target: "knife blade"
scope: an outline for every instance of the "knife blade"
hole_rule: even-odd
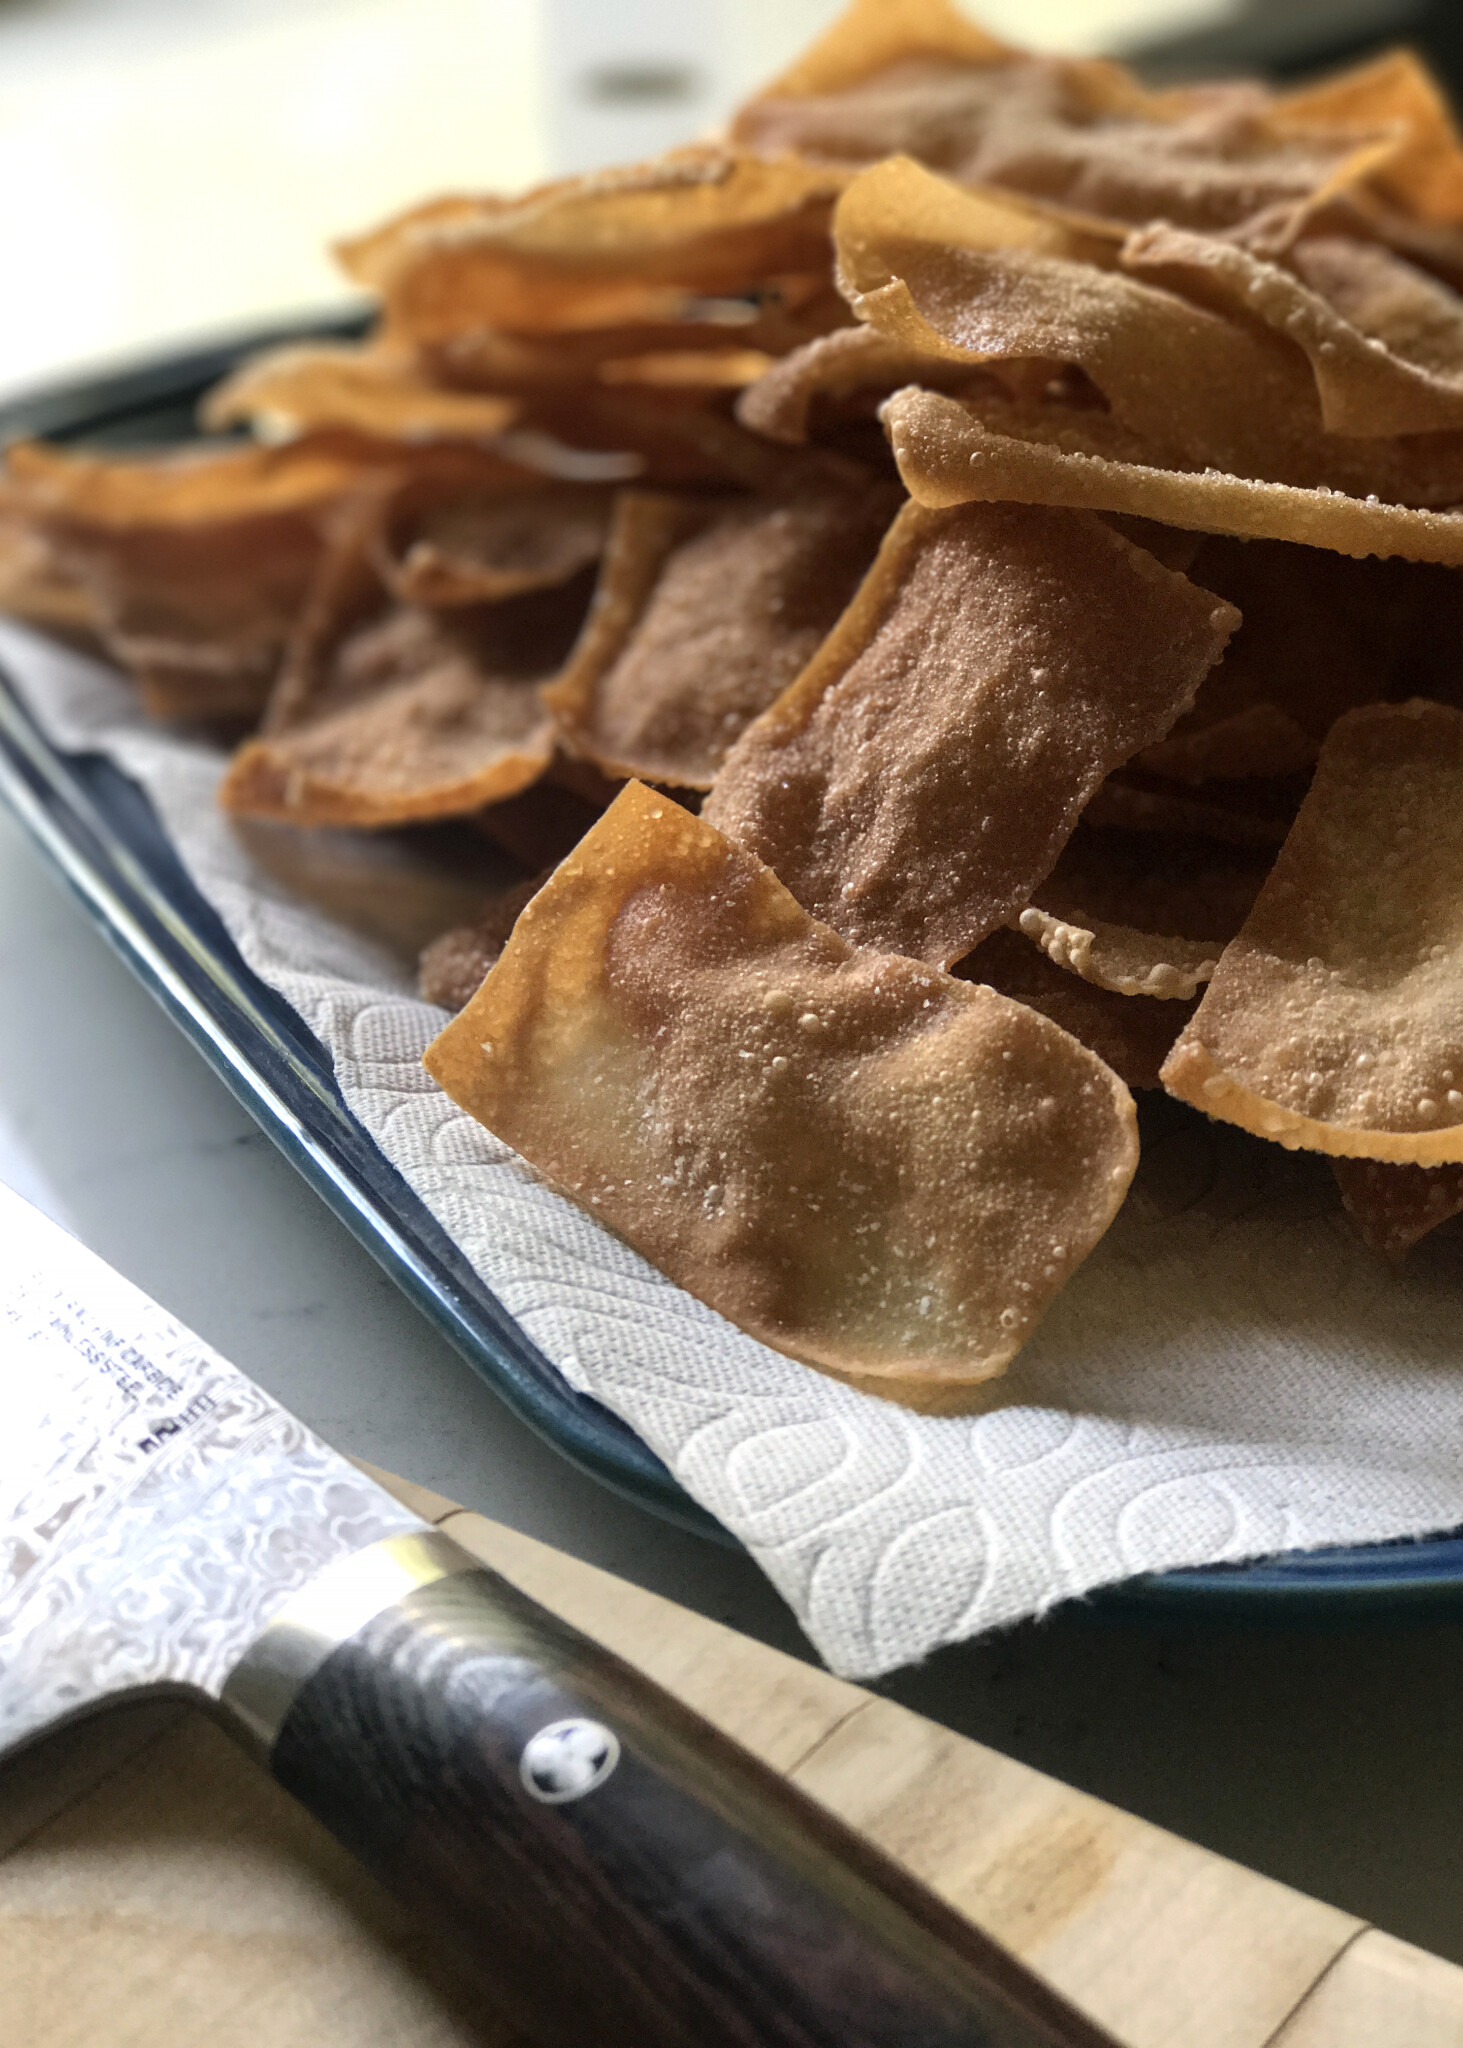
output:
[[[143,1695],[173,1694],[209,1708],[348,1848],[440,1925],[530,2031],[551,2048],[765,2048],[1113,2048],[1110,2038],[881,1853],[611,1653],[562,1623],[396,1501],[160,1307],[3,1186],[0,1193],[0,1756],[79,1716]]]

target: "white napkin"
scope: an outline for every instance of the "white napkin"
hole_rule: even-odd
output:
[[[748,1546],[834,1670],[864,1679],[1130,1574],[1288,1550],[1414,1535],[1463,1523],[1463,1236],[1451,1228],[1426,1241],[1399,1272],[1360,1248],[1340,1210],[1328,1166],[1156,1102],[1137,1183],[1111,1232],[1060,1297],[1008,1376],[1009,1404],[972,1419],[919,1417],[824,1378],[742,1335],[554,1192],[440,1092],[419,1064],[445,1013],[416,999],[400,957],[295,896],[254,859],[212,800],[222,757],[146,723],[117,675],[10,626],[0,627],[0,657],[60,745],[104,751],[147,789],[187,868],[254,970],[295,1007],[332,1055],[343,1099],[565,1378],[625,1418],[697,1498]]]

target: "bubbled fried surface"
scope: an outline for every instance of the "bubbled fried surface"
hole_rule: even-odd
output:
[[[1104,1060],[1131,1089],[1158,1089],[1160,1067],[1196,1004],[1113,992],[1060,967],[1018,930],[996,931],[951,971],[960,979],[981,982],[1047,1016]]]
[[[1204,999],[1164,1067],[1165,1087],[1197,1107],[1290,1146],[1423,1166],[1463,1160],[1463,737],[1463,712],[1417,700],[1353,711],[1338,721],[1321,752],[1314,782],[1244,928],[1223,954]]]
[[[799,901],[850,940],[942,964],[957,960],[1032,898],[1104,777],[1138,747],[1167,731],[1220,653],[1238,615],[1094,519],[999,505],[932,517],[913,506],[901,514],[857,600],[804,676],[744,736],[719,775],[705,813],[716,827],[772,865]]]
[[[975,1384],[1003,1370],[1062,1282],[1108,1226],[1137,1161],[1132,1099],[1111,1070],[1037,1012],[899,957],[857,952],[805,914],[771,872],[670,801],[633,783],[521,916],[497,968],[427,1054],[428,1068],[457,1101],[676,1280],[753,1335],[806,1362],[901,1396],[921,1385]]]
[[[1099,986],[1132,997],[1188,1001],[1213,972],[1223,945],[1240,930],[1270,867],[1270,854],[1176,833],[1158,835],[1083,824],[1069,842],[1053,870],[1014,923],[1055,964]]]

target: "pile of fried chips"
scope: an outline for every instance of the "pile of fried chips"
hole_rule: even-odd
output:
[[[297,345],[246,364],[207,400],[203,424],[231,438],[129,459],[14,446],[0,478],[0,604],[112,654],[159,716],[243,729],[221,799],[238,816],[378,830],[454,818],[513,851],[529,877],[426,951],[423,994],[457,1012],[427,1056],[441,1085],[559,1187],[710,1305],[772,1346],[887,1397],[938,1410],[978,1404],[1115,1214],[1138,1157],[1131,1089],[1158,1088],[1266,1139],[1327,1154],[1362,1237],[1392,1257],[1463,1210],[1463,146],[1434,83],[1405,52],[1284,94],[1250,81],[1154,92],[1116,63],[1037,57],[994,41],[944,0],[860,0],[715,140],[513,199],[448,195],[343,246],[343,264],[381,303],[363,344]]]

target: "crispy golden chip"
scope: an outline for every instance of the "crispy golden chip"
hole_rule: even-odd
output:
[[[474,812],[523,790],[542,774],[553,755],[553,727],[536,687],[562,664],[588,603],[588,581],[529,593],[494,604],[435,611],[387,602],[369,560],[374,522],[364,514],[324,567],[270,706],[264,733],[237,753],[221,787],[220,800],[231,812],[303,825],[343,825],[377,828]]]
[[[1273,542],[1209,539],[1196,558],[1193,575],[1238,606],[1245,623],[1200,691],[1195,705],[1166,740],[1143,753],[1141,765],[1178,780],[1201,781],[1216,776],[1284,774],[1313,759],[1322,739],[1342,711],[1380,700],[1401,701],[1418,694],[1463,705],[1463,675],[1456,652],[1463,629],[1463,580],[1454,569],[1397,560],[1354,562],[1328,551]]]
[[[348,436],[312,435],[281,447],[188,445],[159,455],[123,456],[74,452],[36,442],[12,443],[4,452],[4,471],[0,478],[0,505],[42,520],[102,532],[130,532],[143,528],[165,530],[288,512],[313,512],[336,504],[383,465],[383,447]]]
[[[741,391],[767,372],[774,359],[762,350],[729,348],[718,351],[701,349],[652,351],[601,360],[595,375],[605,385],[705,391]]]
[[[1463,225],[1424,221],[1398,211],[1365,185],[1337,195],[1309,212],[1300,223],[1278,223],[1271,236],[1245,234],[1244,241],[1261,255],[1279,255],[1283,261],[1303,238],[1320,238],[1330,234],[1370,241],[1397,253],[1419,269],[1458,290],[1463,290]]]
[[[212,390],[199,410],[204,426],[216,430],[242,422],[297,433],[313,429],[342,429],[389,440],[416,442],[436,440],[491,441],[512,425],[522,409],[516,398],[439,388],[423,378],[410,358],[385,348],[293,344],[251,359]]]
[[[885,396],[902,385],[916,381],[926,388],[949,389],[959,393],[988,372],[963,360],[948,362],[865,325],[840,329],[818,338],[778,362],[740,395],[735,414],[741,425],[768,438],[791,444],[807,442],[814,409],[847,408],[851,401]]]
[[[1177,780],[1199,781],[1218,776],[1286,774],[1314,760],[1319,745],[1340,713],[1370,703],[1422,695],[1463,707],[1463,669],[1457,650],[1463,638],[1463,578],[1453,569],[1392,559],[1356,562],[1326,550],[1275,542],[1206,539],[1190,573],[1239,607],[1243,626],[1174,733],[1144,754],[1140,765]]]
[[[652,393],[631,388],[579,387],[543,395],[499,445],[543,475],[579,482],[640,480],[657,485],[710,484],[776,491],[819,479],[855,487],[867,480],[868,466],[827,451],[779,447],[739,425],[704,394],[673,389]]]
[[[1270,119],[1279,127],[1298,134],[1313,126],[1325,132],[1348,126],[1390,130],[1397,139],[1389,155],[1368,173],[1366,184],[1410,216],[1446,224],[1463,223],[1463,149],[1443,92],[1413,51],[1402,48],[1280,96],[1273,104]]]
[[[1191,1000],[1216,969],[1220,947],[1172,934],[1149,933],[1130,926],[1111,924],[1074,909],[1067,918],[1033,904],[1020,913],[1015,927],[1055,965],[1103,989],[1131,998]]]
[[[1143,439],[1157,460],[1311,482],[1320,422],[1311,375],[1301,354],[1287,342],[1094,262],[1091,239],[995,195],[960,190],[907,160],[895,159],[860,175],[843,195],[834,222],[840,277],[854,312],[893,343],[936,360],[979,366],[1017,357],[1077,364],[1102,394],[1117,420]]]
[[[873,292],[907,273],[893,253],[909,257],[911,267],[923,266],[921,277],[935,302],[956,319],[959,294],[929,264],[937,252],[994,255],[1019,251],[1114,271],[1126,236],[1079,220],[1021,195],[988,188],[968,188],[935,173],[909,156],[892,155],[851,179],[834,208],[832,223],[840,285],[846,297]]]
[[[55,633],[89,639],[99,632],[101,623],[96,602],[84,579],[66,563],[55,542],[21,516],[8,516],[0,509],[0,612]]]
[[[1356,329],[1420,371],[1445,381],[1451,391],[1463,364],[1463,297],[1442,278],[1379,241],[1344,235],[1324,235],[1311,231],[1290,249],[1287,261],[1296,274]]]
[[[1132,832],[1175,833],[1238,848],[1279,848],[1304,791],[1292,792],[1289,784],[1258,785],[1275,789],[1279,802],[1228,801],[1233,784],[1221,792],[1210,787],[1201,799],[1134,766],[1112,774],[1092,796],[1082,814],[1084,824]],[[1145,762],[1154,749],[1146,748],[1133,761]],[[1254,799],[1256,784],[1246,786],[1246,798]]]
[[[988,195],[961,191],[906,161],[892,161],[854,179],[834,215],[841,276],[853,310],[894,344],[948,365],[992,366],[1023,357],[1074,364],[1108,404],[1110,417],[1089,407],[1075,420],[1063,405],[1029,405],[1010,414],[1009,428],[1097,454],[1179,470],[1203,470],[1423,505],[1455,502],[1463,493],[1463,435],[1328,432],[1314,370],[1295,336],[1208,307],[1171,290],[1063,253],[1060,243],[1020,245],[1021,214]],[[1146,249],[1211,252],[1217,270],[1273,278],[1282,303],[1302,294],[1338,330],[1342,319],[1294,276],[1226,243],[1164,229],[1128,242],[1140,266]],[[1446,397],[1432,372],[1388,356],[1352,328],[1353,352],[1377,367],[1362,395],[1379,383],[1436,413]],[[1174,274],[1193,287],[1195,265],[1173,264]],[[995,395],[993,425],[1008,425]]]
[[[464,819],[465,826],[493,842],[529,872],[539,872],[552,867],[570,852],[617,795],[622,784],[602,777],[588,765],[556,753],[542,776],[521,793],[488,806]]]
[[[803,669],[851,599],[902,499],[896,487],[877,483],[857,493],[814,488],[786,497],[695,499],[623,493],[589,628],[561,678],[544,692],[569,745],[613,774],[631,774],[663,784],[707,789],[740,734]]]
[[[8,450],[0,486],[0,516],[28,528],[63,575],[85,586],[102,643],[136,678],[148,709],[160,717],[236,720],[256,717],[269,695],[284,646],[335,524],[365,491],[378,487],[387,468],[381,444],[348,437],[310,436],[285,448],[193,448],[159,457],[95,456],[22,443]]]
[[[377,828],[466,813],[513,794],[539,777],[553,752],[553,729],[531,684],[553,666],[537,651],[530,659],[503,644],[510,631],[509,608],[543,605],[538,595],[499,606],[440,612],[403,608],[344,641],[310,716],[285,731],[249,742],[236,757],[221,788],[221,801],[229,811],[293,823]]]
[[[465,1007],[503,951],[520,913],[553,872],[551,866],[495,892],[472,923],[451,928],[437,936],[422,951],[419,963],[418,988],[422,999],[455,1012]]]
[[[1303,241],[1289,252],[1289,267],[1265,260],[1234,243],[1158,224],[1130,236],[1122,251],[1123,268],[1239,321],[1248,315],[1299,346],[1309,360],[1327,432],[1367,437],[1441,431],[1463,426],[1463,300],[1448,287],[1379,245],[1331,236]]]
[[[1191,717],[1197,721],[1193,729],[1176,733],[1140,752],[1139,764],[1172,780],[1196,784],[1216,779],[1267,778],[1301,771],[1314,761],[1318,745],[1290,713],[1262,700],[1214,719],[1197,703]]]
[[[1059,428],[1010,406],[987,418],[972,402],[911,388],[897,393],[880,409],[902,479],[916,502],[934,509],[985,500],[1142,515],[1165,524],[1236,536],[1289,540],[1351,556],[1395,556],[1456,566],[1463,565],[1463,515],[1357,498],[1328,487],[1303,488],[1210,471],[1192,472],[1157,466],[1131,451],[1120,457],[1094,452],[1085,441],[1089,425],[1075,416]],[[1078,446],[1062,445],[1080,434]]]
[[[981,983],[1040,1012],[1080,1041],[1112,1068],[1130,1089],[1158,1089],[1161,1064],[1196,1006],[1195,1002],[1163,1001],[1145,995],[1123,996],[1079,978],[1051,961],[1016,930],[995,931],[950,971],[958,978]]]
[[[760,281],[753,293],[732,298],[692,298],[677,319],[527,336],[484,327],[416,347],[415,358],[432,381],[450,388],[514,393],[598,381],[603,365],[660,353],[755,351],[778,357],[829,331],[848,326],[851,317],[846,304],[832,284],[826,259],[817,272]]]
[[[608,531],[613,501],[608,491],[591,487],[558,486],[505,492],[460,485],[445,488],[434,478],[402,486],[386,506],[374,558],[389,589],[403,602],[437,607],[489,602],[565,582],[600,558]]]
[[[295,823],[380,827],[467,813],[515,793],[537,778],[552,756],[553,730],[531,685],[547,668],[500,645],[509,628],[505,606],[437,613],[405,608],[346,640],[310,717],[285,731],[250,743],[237,756],[221,789],[221,802],[234,812]],[[509,601],[509,606],[542,605],[537,597]]]
[[[979,28],[953,0],[850,0],[843,13],[749,104],[759,109],[768,103],[837,93],[877,75],[893,64],[914,58],[935,58],[973,67],[1002,64],[1023,54]]]
[[[849,939],[947,965],[1030,901],[1105,775],[1172,725],[1221,651],[1239,615],[1096,520],[1003,505],[934,516],[913,505],[901,512],[859,594],[801,678],[744,734],[717,778],[705,814],[721,830],[768,862],[803,904]]]
[[[1224,945],[1240,930],[1270,867],[1270,856],[1175,834],[1127,833],[1086,823],[1081,824],[1030,904],[1010,921],[1055,964],[1096,985],[1124,995],[1188,1001],[1212,974]]]
[[[1333,1158],[1331,1162],[1344,1207],[1366,1245],[1397,1261],[1423,1237],[1463,1212],[1463,1165],[1428,1167],[1382,1163],[1374,1160]]]
[[[828,210],[845,180],[842,173],[786,157],[771,161],[705,145],[677,151],[650,162],[560,181],[510,203],[485,199],[476,215],[463,209],[411,214],[338,252],[350,274],[382,294],[387,335],[396,343],[431,344],[487,328],[531,335],[682,319],[709,295],[740,295],[785,275],[806,276],[826,265]]]
[[[1358,104],[1326,121],[1319,104],[1277,119],[1261,87],[1243,84],[1149,94],[1124,67],[1103,60],[1036,57],[994,41],[939,0],[857,0],[824,38],[736,115],[732,136],[750,148],[797,151],[812,160],[853,165],[906,154],[966,183],[1005,186],[1053,201],[1097,219],[1143,222],[1159,216],[1209,228],[1230,228],[1280,204],[1296,205],[1355,182],[1403,155],[1411,135],[1405,114],[1393,103],[1368,120]]]
[[[772,873],[669,800],[633,783],[520,917],[501,959],[471,1002],[428,1050],[425,1064],[449,1095],[678,1282],[761,1341],[890,1396],[964,1388],[1000,1373],[1117,1210],[1137,1160],[1132,1097],[1103,1063],[1035,1011],[902,958],[855,952],[802,911]]]
[[[1463,712],[1417,701],[1350,712],[1337,722],[1321,752],[1314,783],[1246,925],[1225,952],[1202,1003],[1163,1069],[1167,1090],[1197,1107],[1292,1148],[1421,1165],[1463,1161],[1463,740]]]

